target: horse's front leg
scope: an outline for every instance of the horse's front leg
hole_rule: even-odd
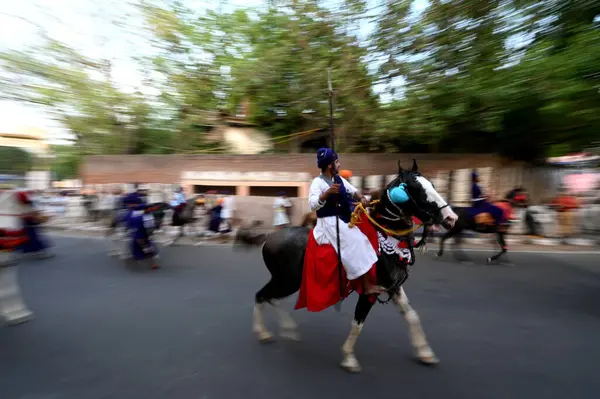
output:
[[[409,330],[411,343],[416,353],[417,358],[424,364],[437,364],[439,361],[427,341],[420,321],[420,318],[416,311],[410,306],[409,301],[402,287],[401,286],[400,292],[393,297],[393,300],[397,308],[404,317],[409,326]]]
[[[429,233],[428,227],[424,226],[422,237],[419,242],[415,245],[415,248],[420,249],[421,254],[426,254],[427,252],[427,245],[426,241],[428,237]]]
[[[445,241],[449,238],[454,234],[453,230],[449,230],[451,231],[447,231],[442,237],[440,241],[439,248],[437,253],[437,257],[442,257],[444,253],[444,249]]]
[[[374,297],[365,295],[361,295],[357,303],[350,333],[342,348],[343,359],[341,363],[342,368],[350,372],[358,373],[362,371],[361,367],[354,353],[354,347],[359,336],[367,316],[369,313],[374,303]]]

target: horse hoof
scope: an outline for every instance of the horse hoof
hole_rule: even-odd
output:
[[[491,264],[493,260],[491,259],[493,258],[487,258],[487,264]]]
[[[8,316],[5,316],[5,322],[7,326],[16,326],[25,323],[34,319],[35,318],[34,313],[28,310],[21,310],[23,311],[18,311],[16,315],[12,314]]]
[[[430,355],[428,356],[422,356],[418,357],[419,362],[422,364],[426,365],[431,366],[435,365],[439,363],[439,359],[434,355]]]
[[[268,332],[263,332],[258,335],[259,342],[262,344],[267,344],[274,343],[275,341],[274,337]]]
[[[301,342],[300,334],[296,331],[290,330],[285,330],[280,332],[279,336],[284,339],[296,342]]]
[[[362,369],[356,358],[352,357],[351,357],[344,359],[341,364],[340,364],[343,369],[351,373],[361,373]]]

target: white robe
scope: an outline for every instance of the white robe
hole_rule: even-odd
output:
[[[358,227],[350,228],[347,223],[340,220],[339,227],[341,254],[341,259],[349,280],[353,280],[358,278],[367,273],[376,262],[378,258],[376,253],[367,237],[362,233]],[[319,245],[327,244],[331,244],[337,252],[336,216],[328,216],[330,217],[318,218],[313,232],[314,238]],[[321,194],[329,189],[329,185],[320,177],[316,177],[313,181],[310,187],[309,194],[309,206],[312,211],[316,211],[325,205],[319,202],[319,198]],[[343,178],[341,178],[348,194],[352,196],[357,192],[356,188]]]
[[[225,197],[224,196],[223,200],[221,212],[221,215],[220,215],[222,219],[229,219],[233,218],[234,214],[234,212],[236,209],[235,200],[233,196],[229,195]]]
[[[286,225],[290,223],[289,217],[288,217],[286,208],[288,208],[292,206],[291,202],[286,198],[281,197],[277,197],[274,202],[273,206],[274,210],[274,217],[273,226],[277,226]]]

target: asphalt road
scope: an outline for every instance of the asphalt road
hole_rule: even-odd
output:
[[[302,311],[294,312],[304,342],[297,343],[280,340],[273,345],[259,345],[250,329],[254,293],[269,278],[258,252],[237,253],[225,246],[179,247],[164,249],[161,271],[127,270],[120,261],[107,257],[105,244],[97,239],[55,238],[57,258],[22,263],[19,276],[26,301],[37,319],[19,326],[0,328],[0,399],[142,399],[165,398],[173,399],[402,398],[486,399],[549,398],[572,399],[600,397],[600,377],[597,360],[600,356],[600,267],[596,254],[566,254],[542,253],[512,254],[513,267],[483,265],[488,252],[469,252],[477,264],[469,266],[420,256],[405,287],[414,309],[420,314],[425,332],[441,363],[432,369],[414,362],[405,322],[391,305],[375,306],[357,343],[356,352],[364,373],[352,375],[340,369],[340,347],[348,334],[355,297],[345,302],[341,314],[332,309],[315,315]],[[267,312],[267,323],[273,333],[278,331],[273,311]],[[287,308],[293,308],[295,297],[286,301]]]

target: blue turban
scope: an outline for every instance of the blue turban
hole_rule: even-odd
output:
[[[318,150],[317,155],[317,164],[319,168],[323,168],[329,165],[338,159],[338,154],[335,152],[330,148],[322,148]]]
[[[475,180],[478,176],[478,175],[477,171],[473,171],[471,177],[472,175],[472,180]]]

